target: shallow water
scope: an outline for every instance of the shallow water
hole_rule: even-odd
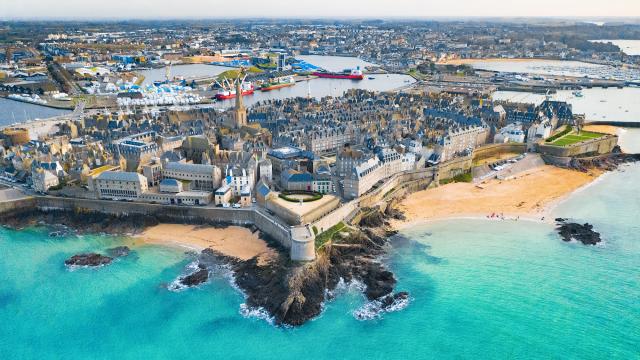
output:
[[[640,55],[640,40],[590,40],[594,42],[607,43],[611,43],[618,46],[624,53],[631,56],[634,55]]]
[[[397,239],[387,261],[399,279],[397,289],[410,291],[412,299],[406,308],[364,322],[353,316],[366,302],[354,288],[328,304],[322,316],[297,329],[282,329],[256,317],[245,318],[240,312],[244,297],[230,286],[228,279],[220,276],[201,288],[172,293],[162,286],[174,280],[191,260],[182,250],[152,246],[137,247],[131,256],[104,268],[69,271],[62,264],[66,257],[81,251],[100,251],[128,240],[106,236],[49,238],[44,230],[0,231],[0,331],[0,353],[5,358],[139,358],[214,357],[237,358],[386,358],[535,358],[628,359],[636,357],[640,334],[640,238],[640,225],[635,218],[640,209],[639,164],[610,174],[557,207],[555,214],[593,223],[605,240],[604,246],[590,247],[561,241],[550,224],[532,222],[465,220],[437,222],[404,231],[407,240]]]

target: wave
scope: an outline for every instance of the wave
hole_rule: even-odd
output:
[[[367,302],[361,307],[352,312],[353,316],[358,320],[363,321],[381,319],[385,313],[397,312],[402,310],[408,306],[411,300],[409,296],[401,298],[395,298],[391,304],[387,305],[379,300],[375,300]]]
[[[95,266],[85,265],[69,265],[65,264],[65,266],[67,269],[67,270],[71,272],[82,269],[87,269],[96,270],[107,266],[111,264],[103,264]]]
[[[339,295],[351,292],[355,292],[362,293],[366,290],[366,285],[362,282],[356,279],[352,279],[351,281],[347,282],[341,276],[336,286],[333,290],[325,289],[325,301],[331,300],[335,298]]]
[[[240,304],[240,308],[239,312],[243,317],[248,318],[254,318],[265,321],[271,325],[275,325],[275,317],[271,316],[265,308],[261,307],[250,307],[245,303]]]

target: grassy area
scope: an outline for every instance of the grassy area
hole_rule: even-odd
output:
[[[319,235],[315,238],[315,243],[316,249],[320,248],[322,246],[328,241],[332,240],[335,235],[343,230],[347,227],[345,223],[343,222],[339,222],[339,223],[330,228]]]
[[[593,132],[585,131],[578,132],[572,131],[558,138],[551,142],[552,145],[559,146],[567,146],[592,139],[598,138],[603,136],[603,134]]]
[[[455,177],[447,179],[441,180],[440,183],[442,185],[450,183],[465,182],[469,183],[473,181],[473,177],[470,171],[469,172],[463,173],[455,176]]]
[[[318,200],[322,198],[323,196],[321,193],[309,191],[282,191],[278,196],[282,199],[286,201],[297,203],[301,201],[304,202],[310,202]]]
[[[239,70],[233,69],[222,72],[217,78],[219,82],[225,79],[237,79]],[[263,72],[262,70],[254,66],[247,68],[248,73],[259,73]]]

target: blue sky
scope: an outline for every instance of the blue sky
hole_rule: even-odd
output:
[[[241,1],[224,0],[0,0],[0,19],[23,18],[75,18],[79,19],[114,18],[182,18],[239,17],[382,17],[415,17],[504,16],[574,16],[579,17],[640,16],[640,0],[457,0],[453,1],[433,0],[248,0]]]

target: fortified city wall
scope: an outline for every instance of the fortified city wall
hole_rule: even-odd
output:
[[[131,202],[119,202],[115,201],[37,196],[4,201],[0,201],[0,214],[37,208],[42,211],[64,210],[79,213],[88,213],[95,212],[116,215],[152,215],[163,221],[172,221],[180,223],[225,223],[237,225],[246,225],[253,224],[263,232],[278,242],[284,247],[290,250],[291,254],[301,254],[305,257],[301,259],[292,256],[292,260],[309,260],[309,252],[314,253],[314,239],[302,238],[292,242],[291,228],[278,223],[262,212],[254,209],[229,209],[206,207],[176,206]]]
[[[537,151],[544,155],[550,155],[554,157],[573,157],[585,154],[605,154],[610,153],[617,144],[618,138],[616,135],[605,135],[602,137],[585,141],[576,144],[565,146],[561,146],[549,145],[541,143],[537,144]]]
[[[473,151],[473,160],[475,161],[488,158],[493,157],[500,154],[507,153],[524,153],[526,150],[526,143],[498,143],[496,144],[490,144],[482,146],[478,148]]]

